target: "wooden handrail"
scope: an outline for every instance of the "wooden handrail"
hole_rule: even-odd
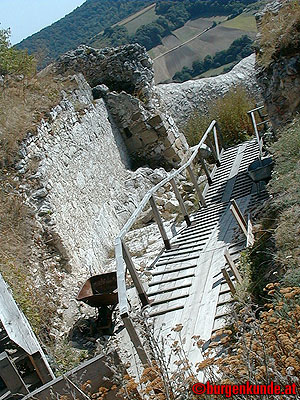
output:
[[[174,190],[185,219],[189,226],[190,220],[183,203],[178,195],[179,192],[174,185],[176,177],[180,175],[183,171],[187,170],[192,180],[199,198],[201,205],[205,207],[206,205],[204,197],[198,185],[197,180],[194,175],[192,169],[193,162],[197,156],[201,147],[207,139],[209,134],[213,131],[213,138],[216,148],[212,150],[215,156],[217,165],[220,165],[220,156],[222,149],[219,144],[217,130],[217,122],[213,120],[206,131],[190,157],[182,166],[175,171],[171,173],[159,183],[147,192],[141,202],[122,228],[115,240],[115,252],[117,275],[118,294],[119,304],[119,310],[125,326],[130,326],[131,331],[133,326],[129,321],[129,310],[126,285],[125,273],[126,269],[124,257],[127,258],[129,254],[124,255],[124,241],[125,236],[129,231],[148,203],[149,201],[155,214],[155,219],[160,229],[166,248],[170,248],[170,244],[164,229],[157,209],[154,200],[154,194],[163,186],[170,183]],[[144,364],[147,357],[145,352],[143,356],[140,342],[137,351]],[[143,298],[143,307],[149,299],[142,292]],[[210,184],[212,181],[208,170],[205,171]],[[139,285],[138,291],[141,296],[141,289]],[[131,264],[131,269],[135,267]],[[128,333],[132,336],[132,332]],[[203,158],[200,155],[200,160]],[[222,146],[222,140],[220,142]]]

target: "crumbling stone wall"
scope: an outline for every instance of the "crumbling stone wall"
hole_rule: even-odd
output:
[[[174,120],[167,112],[158,112],[153,94],[154,76],[152,62],[145,49],[137,44],[98,50],[83,46],[60,57],[54,68],[60,73],[69,71],[76,72],[82,72],[88,82],[93,88],[94,99],[104,98],[110,113],[119,128],[132,160],[133,169],[145,165],[155,168],[162,166],[168,169],[178,166],[189,148],[184,136],[178,129]]]

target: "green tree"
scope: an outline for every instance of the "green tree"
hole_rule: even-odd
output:
[[[27,76],[35,73],[36,69],[36,62],[34,56],[28,55],[27,51],[23,50],[18,50],[12,47],[9,39],[10,37],[10,31],[8,28],[7,30],[1,29],[0,32],[0,75],[15,74],[21,74]]]

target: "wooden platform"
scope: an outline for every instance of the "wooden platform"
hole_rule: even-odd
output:
[[[259,148],[256,142],[253,140],[224,151],[221,160],[221,166],[215,168],[213,175],[213,184],[206,187],[204,192],[207,207],[203,207],[191,217],[192,222],[191,226],[184,229],[171,241],[172,249],[164,252],[156,262],[152,271],[152,279],[149,284],[148,295],[152,301],[150,316],[154,319],[155,329],[164,336],[170,333],[173,327],[178,324],[184,325],[182,333],[186,340],[186,350],[189,356],[189,360],[193,362],[199,361],[199,351],[195,351],[191,339],[194,335],[198,335],[205,340],[209,340],[214,332],[224,325],[226,315],[228,311],[228,306],[232,301],[230,290],[221,272],[221,268],[225,266],[224,252],[227,247],[234,260],[238,258],[241,250],[246,247],[246,237],[240,230],[230,209],[230,200],[235,199],[241,211],[246,215],[253,206],[268,197],[266,191],[256,193],[256,187],[248,176],[247,169],[248,165],[258,157]]]

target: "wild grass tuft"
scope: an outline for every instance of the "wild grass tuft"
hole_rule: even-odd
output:
[[[260,24],[260,30],[261,36],[259,40],[260,44],[260,48],[257,59],[258,63],[263,66],[266,67],[281,55],[286,55],[299,50],[300,44],[300,5],[298,0],[296,1],[292,1],[285,3],[276,15],[271,12],[267,12],[263,17]]]
[[[216,120],[222,133],[224,140],[227,145],[233,145],[241,142],[249,138],[249,136],[253,134],[253,128],[246,112],[254,107],[255,103],[253,99],[247,94],[246,90],[241,87],[234,87],[222,98],[220,98],[211,103],[210,107],[207,113],[204,114],[201,110],[195,110],[193,114],[188,121],[184,129],[184,133],[190,146],[198,144],[207,128],[212,120]]]

